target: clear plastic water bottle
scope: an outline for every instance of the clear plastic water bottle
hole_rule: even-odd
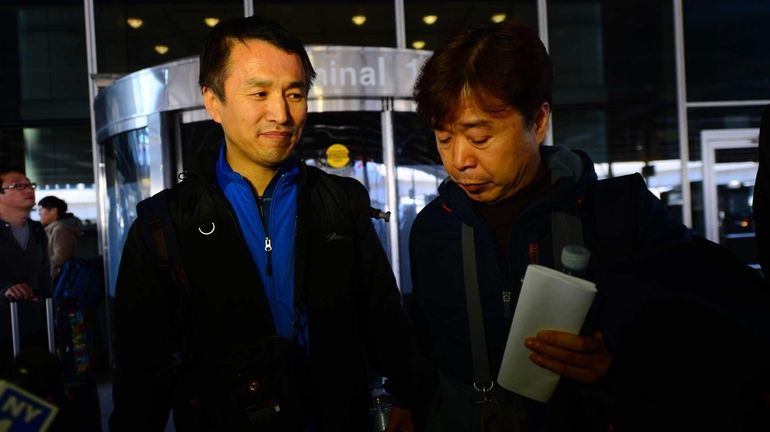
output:
[[[569,245],[562,248],[561,259],[561,271],[569,275],[581,278],[585,278],[591,254],[589,250],[582,246],[578,245]]]
[[[587,270],[591,254],[589,250],[582,246],[576,245],[569,245],[562,248],[561,261],[561,271],[569,275],[585,279],[587,274]],[[594,334],[598,311],[596,299],[591,305],[581,329],[580,334],[584,336],[591,336]]]
[[[383,432],[387,428],[388,422],[388,417],[392,404],[388,395],[383,391],[381,392],[376,392],[373,394],[372,403],[370,410],[373,421],[373,432]]]

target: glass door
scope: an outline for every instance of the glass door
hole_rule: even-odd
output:
[[[755,233],[755,227],[752,209],[754,184],[758,166],[758,129],[728,129],[726,130],[704,130],[701,134],[703,170],[703,195],[706,238],[725,246],[751,266],[758,268]]]

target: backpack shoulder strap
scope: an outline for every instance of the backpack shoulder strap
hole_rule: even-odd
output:
[[[168,207],[168,196],[171,190],[165,189],[153,196],[140,202],[137,206],[137,212],[138,218],[142,226],[142,233],[145,237],[146,242],[153,252],[158,264],[160,268],[169,268],[176,264],[181,263],[178,241],[177,243],[176,234]]]
[[[646,188],[644,180],[639,173],[604,179],[596,182],[589,190],[587,196],[589,209],[593,214],[593,222],[591,228],[593,230],[594,248],[603,255],[604,262],[608,262],[628,256],[633,252],[636,246],[635,240],[638,229],[639,194],[642,189]]]
[[[553,261],[555,268],[559,268],[561,261],[561,254],[564,247],[570,245],[584,246],[583,233],[583,226],[581,218],[575,215],[556,211],[551,213],[551,225]]]
[[[137,206],[137,215],[145,242],[149,247],[161,272],[168,272],[172,283],[174,306],[174,333],[178,334],[180,346],[177,354],[181,363],[192,355],[191,343],[192,339],[189,334],[189,292],[188,279],[182,263],[179,244],[175,228],[169,208],[170,189],[165,189],[155,195],[140,202]]]

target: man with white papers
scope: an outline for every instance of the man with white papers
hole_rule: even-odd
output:
[[[609,421],[604,414],[583,410],[583,391],[592,392],[610,369],[612,358],[599,331],[582,335],[559,328],[545,328],[517,342],[530,351],[529,361],[562,377],[558,389],[546,404],[500,389],[497,379],[525,273],[530,264],[559,269],[559,255],[564,245],[582,244],[592,252],[587,278],[594,268],[647,246],[688,239],[688,228],[667,218],[663,204],[649,192],[639,175],[598,183],[591,159],[581,151],[542,145],[547,133],[552,104],[553,66],[536,32],[515,22],[485,25],[454,36],[427,61],[414,89],[419,114],[434,127],[438,151],[449,177],[440,185],[439,196],[425,207],[416,218],[411,232],[410,251],[415,321],[422,327],[425,347],[436,361],[443,377],[434,406],[428,417],[428,430],[455,431],[500,430],[607,430]],[[470,227],[470,238],[463,247],[464,227]],[[468,272],[476,271],[477,277],[468,279]],[[479,287],[468,289],[475,279]]]

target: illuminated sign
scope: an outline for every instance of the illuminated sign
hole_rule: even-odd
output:
[[[395,49],[390,48],[324,46],[308,46],[307,51],[317,75],[309,98],[348,97],[384,97],[411,98],[414,84],[422,66],[432,53],[427,51]]]

